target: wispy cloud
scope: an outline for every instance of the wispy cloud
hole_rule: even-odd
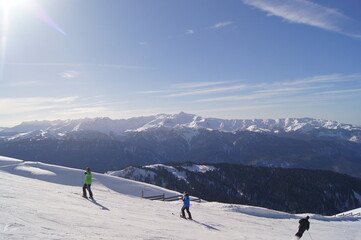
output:
[[[228,21],[226,22],[221,22],[217,23],[210,27],[212,29],[217,29],[225,27],[233,23],[234,22]]]
[[[244,89],[248,86],[244,85],[232,85],[234,86],[222,87],[215,88],[199,89],[193,90],[170,94],[163,96],[166,97],[177,97],[193,95],[201,95],[215,93],[232,91],[242,89]]]
[[[361,88],[357,89],[351,89],[341,90],[327,91],[316,93],[319,94],[337,94],[352,93],[357,93],[361,92]]]
[[[352,81],[361,80],[361,74],[341,75],[343,74],[328,74],[330,75],[325,75],[313,76],[308,78],[298,79],[291,81],[276,82],[272,84],[274,85],[287,86],[297,85],[314,84],[328,83],[347,82]]]
[[[133,69],[136,70],[145,70],[154,69],[151,67],[132,65],[112,64],[97,64],[77,63],[9,63],[6,65],[21,66],[25,66],[44,67],[64,67],[68,68],[87,67],[110,68],[129,69],[131,70]]]
[[[65,71],[59,74],[62,78],[69,79],[76,78],[79,74],[79,72],[75,71]]]
[[[171,88],[179,89],[192,88],[211,87],[209,86],[221,85],[233,82],[231,81],[217,81],[213,82],[191,82],[183,83],[173,84],[172,83]]]
[[[195,34],[195,31],[193,29],[190,29],[186,30],[186,32],[187,35],[191,35]]]
[[[70,96],[72,97],[54,98],[43,97],[21,98],[0,98],[0,113],[13,114],[32,112],[44,110],[48,110],[58,108],[63,108],[65,104],[71,104],[79,98],[76,96]]]
[[[11,82],[10,81],[9,86],[16,87],[23,87],[36,86],[40,86],[43,84],[39,81],[18,81],[20,82],[13,81],[15,82]]]
[[[197,100],[194,102],[212,102],[229,101],[254,100],[258,99],[262,99],[272,97],[279,95],[284,95],[288,93],[280,92],[273,92],[271,93],[262,93],[250,94],[236,95],[221,97],[206,98]]]
[[[238,81],[199,82],[180,83],[171,85],[162,89],[151,91],[143,91],[142,94],[149,94],[154,98],[168,98],[170,102],[174,100],[169,98],[176,98],[178,103],[193,109],[200,105],[203,106],[211,112],[217,112],[217,108],[223,105],[232,106],[234,111],[243,109],[262,108],[262,106],[290,106],[292,102],[296,104],[311,104],[315,102],[319,104],[335,101],[335,99],[346,99],[355,98],[361,91],[361,74],[351,74],[347,75],[339,74],[329,74],[285,81],[271,82],[267,81],[256,83],[250,83],[244,84]],[[229,109],[229,113],[233,110]]]
[[[155,115],[161,113],[176,113],[181,111],[181,109],[174,109],[174,106],[172,109],[160,107],[156,107],[152,108],[146,108],[126,109],[122,109],[121,111],[118,109],[117,109],[113,111],[112,110],[108,111],[108,115],[112,116],[116,118],[127,118],[143,116]]]
[[[140,91],[137,93],[142,94],[159,94],[164,93],[168,94],[172,92],[176,92],[175,91],[167,90],[150,90],[148,91]]]
[[[79,107],[77,108],[70,108],[65,110],[59,111],[54,111],[54,114],[62,116],[70,116],[74,115],[77,116],[85,114],[88,115],[94,113],[98,113],[103,112],[107,109],[103,107]]]
[[[202,95],[215,93],[219,93],[233,91],[247,88],[247,85],[243,84],[236,84],[232,81],[219,81],[217,82],[191,82],[185,83],[173,84],[167,89],[159,90],[141,91],[137,93],[142,94],[154,94],[159,96],[157,97],[181,97],[195,95]]]
[[[264,90],[259,90],[255,92],[257,93],[292,93],[303,92],[307,90],[312,90],[319,89],[323,88],[332,87],[332,85],[324,85],[326,86],[321,86],[303,87],[285,88],[268,89]]]
[[[240,0],[246,4],[257,8],[268,13],[269,16],[277,16],[289,22],[294,23],[304,24],[308,25],[343,34],[361,39],[361,34],[349,33],[342,29],[342,25],[346,22],[350,23],[352,20],[348,17],[343,14],[337,9],[329,8],[315,3],[308,0],[289,0],[285,1],[275,0]]]
[[[50,98],[50,102],[51,101],[55,103],[63,103],[68,104],[73,102],[78,99],[80,98],[76,96],[71,96],[71,97],[55,98]]]
[[[112,101],[101,96],[84,97],[72,96],[67,97],[61,97],[57,98],[45,97],[10,98],[0,98],[0,116],[8,118],[11,116],[27,116],[23,118],[16,121],[23,121],[31,119],[45,119],[52,120],[50,119],[69,118],[96,117],[105,116],[115,116],[119,110],[119,106],[129,105],[126,102]]]
[[[252,105],[233,107],[214,108],[196,110],[196,112],[203,113],[212,112],[210,113],[218,112],[237,111],[245,110],[260,109],[270,108],[275,107],[280,105],[278,104],[254,104],[256,105]]]

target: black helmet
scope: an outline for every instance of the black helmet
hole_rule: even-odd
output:
[[[88,167],[85,169],[88,171],[90,171],[90,168]]]

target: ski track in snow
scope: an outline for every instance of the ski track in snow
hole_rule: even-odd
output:
[[[311,224],[310,232],[314,240],[340,239],[345,240],[361,240],[360,217],[328,217],[311,214],[295,215],[262,208],[232,204],[225,204],[213,202],[199,203],[192,202],[190,209],[195,221],[175,218],[172,213],[178,214],[183,202],[170,202],[152,201],[140,198],[141,190],[146,191],[147,195],[154,195],[163,193],[170,196],[178,193],[155,186],[111,176],[93,173],[94,181],[92,185],[95,201],[91,201],[81,197],[83,178],[83,170],[74,169],[46,164],[11,160],[0,157],[0,239],[65,239],[69,240],[82,239],[102,239],[106,240],[125,239],[131,240],[143,239],[152,240],[167,239],[186,240],[197,239],[218,240],[222,239],[239,240],[273,240],[292,239],[298,227],[298,220],[302,217],[309,215]],[[307,232],[302,239],[309,239]]]

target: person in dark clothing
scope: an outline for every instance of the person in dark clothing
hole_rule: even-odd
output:
[[[92,174],[89,167],[88,169],[87,167],[86,172],[84,172],[85,176],[85,179],[83,187],[83,197],[86,198],[87,198],[87,195],[86,190],[88,190],[90,198],[89,196],[89,198],[93,200],[93,194],[91,190],[92,176]]]
[[[190,205],[190,201],[189,194],[185,192],[183,198],[183,206],[181,210],[182,212],[182,217],[185,218],[186,218],[185,214],[185,210],[187,211],[188,215],[188,219],[192,219],[191,213],[190,213],[189,209]]]
[[[307,230],[308,231],[310,227],[310,222],[308,221],[309,217],[308,215],[306,218],[303,218],[299,220],[299,229],[297,233],[294,235],[296,236],[300,239],[305,231]]]

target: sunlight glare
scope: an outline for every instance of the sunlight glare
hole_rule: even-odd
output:
[[[8,27],[9,15],[10,9],[21,3],[25,1],[26,0],[0,0],[0,12],[2,12],[2,25],[0,31],[0,37],[1,35],[0,44],[0,81],[2,81],[4,76],[4,68],[6,52],[7,38]]]
[[[0,8],[9,9],[9,8],[19,4],[22,2],[24,2],[24,0],[0,0]]]

